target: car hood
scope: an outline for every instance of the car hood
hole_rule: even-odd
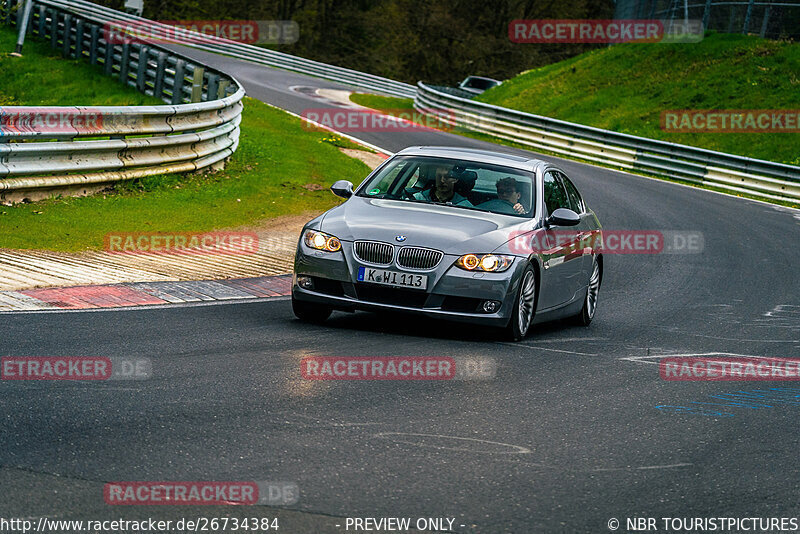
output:
[[[326,213],[319,229],[344,241],[365,240],[380,241],[404,246],[409,245],[433,248],[449,254],[484,253],[491,252],[511,238],[517,232],[528,230],[533,227],[533,220],[452,207],[392,200],[352,197],[348,201]],[[405,236],[405,241],[399,242],[396,236]]]

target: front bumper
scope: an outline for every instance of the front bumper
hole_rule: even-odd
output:
[[[395,264],[388,266],[373,265],[359,260],[353,255],[353,242],[342,242],[342,250],[334,253],[317,251],[300,242],[295,259],[292,292],[293,299],[326,305],[339,310],[404,311],[431,317],[491,326],[506,326],[511,316],[520,278],[525,266],[525,258],[518,257],[507,271],[500,273],[478,273],[465,271],[453,265],[458,256],[446,254],[434,269],[424,271],[403,269]],[[356,281],[359,266],[371,267],[404,273],[424,274],[428,279],[428,288],[423,291],[366,283]],[[497,311],[490,313],[480,311],[480,304],[487,300],[499,301],[501,305]],[[315,281],[313,290],[301,288],[296,282],[299,275],[311,277]]]

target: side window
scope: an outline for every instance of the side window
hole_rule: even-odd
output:
[[[573,210],[574,211],[579,214],[583,213],[585,210],[585,206],[581,197],[574,185],[564,173],[559,173],[562,179]]]
[[[548,214],[552,214],[557,208],[567,208],[572,209],[567,195],[560,178],[554,171],[547,171],[544,177],[544,199]]]

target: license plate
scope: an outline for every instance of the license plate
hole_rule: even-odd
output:
[[[360,266],[358,270],[358,281],[386,285],[425,290],[427,286],[427,276],[418,274],[397,272]]]

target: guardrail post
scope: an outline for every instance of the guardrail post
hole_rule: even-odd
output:
[[[75,59],[82,59],[83,55],[83,47],[84,25],[84,20],[79,18],[76,24],[75,41]]]
[[[114,50],[114,46],[111,42],[106,41],[104,53],[104,73],[109,76],[111,76],[113,72]]]
[[[140,44],[139,47],[137,59],[137,76],[136,80],[137,88],[140,92],[144,93],[146,89],[146,81],[149,50],[147,46]]]
[[[742,34],[747,34],[748,32],[751,17],[754,3],[754,0],[749,0],[747,8],[744,22],[742,32]]]
[[[72,35],[73,17],[69,14],[65,14],[64,19],[63,30],[62,51],[62,55],[67,58],[71,58],[72,40]]]
[[[50,29],[51,47],[54,49],[56,49],[58,45],[58,35],[59,23],[58,21],[59,13],[56,9],[51,9],[51,31]]]
[[[207,94],[207,100],[209,101],[215,99],[218,93],[219,83],[219,75],[215,74],[210,74],[209,76]]]
[[[158,52],[157,62],[156,75],[154,86],[154,96],[160,99],[164,98],[163,97],[163,90],[165,73],[166,65],[166,60],[167,54],[164,52]]]
[[[225,98],[227,95],[227,89],[230,84],[231,83],[227,80],[222,80],[219,84],[219,90],[218,88],[217,98]]]
[[[130,44],[126,42],[122,46],[122,50],[120,64],[120,75],[119,80],[123,85],[127,85],[128,73],[129,69],[130,53]]]
[[[202,101],[202,93],[204,78],[204,67],[195,66],[193,74],[192,83],[191,102],[198,102]]]
[[[72,16],[69,14],[65,14],[64,19],[63,35],[62,48],[62,55],[69,58],[71,51],[71,28]]]
[[[46,7],[43,5],[39,5],[38,14],[38,36],[40,39],[44,39],[46,35],[46,29],[47,31],[46,22]]]
[[[174,81],[172,91],[172,97],[171,104],[176,105],[183,103],[183,91],[186,66],[186,62],[179,58],[176,63]]]
[[[766,4],[760,32],[760,38],[765,38],[768,26],[769,18],[770,17],[771,5],[767,5]]]
[[[702,22],[704,30],[708,29],[708,25],[710,20],[711,2],[711,0],[706,0],[703,16]]]
[[[89,60],[90,64],[94,65],[97,61],[97,57],[99,36],[99,30],[98,26],[93,24],[90,29],[90,37]]]

